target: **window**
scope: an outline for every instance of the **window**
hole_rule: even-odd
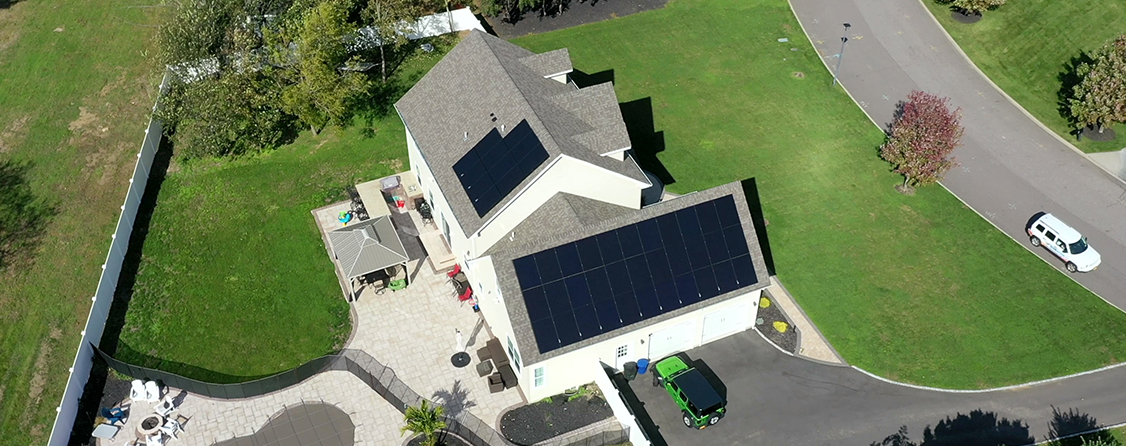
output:
[[[1076,242],[1069,245],[1070,247],[1069,252],[1073,254],[1078,254],[1084,252],[1088,247],[1088,245],[1085,236]]]
[[[1040,232],[1044,232],[1045,231],[1045,227],[1043,225],[1037,224],[1035,228],[1036,228],[1036,230]]]
[[[534,388],[539,388],[545,386],[545,367],[541,366],[534,369]]]
[[[616,358],[620,358],[625,357],[628,355],[628,344],[617,347],[616,352]]]
[[[508,348],[508,353],[512,362],[516,369],[516,373],[520,373],[522,365],[521,359],[518,351],[514,343],[510,337],[507,338]]]
[[[1051,241],[1055,241],[1056,240],[1056,236],[1051,232],[1045,232],[1046,237]]]

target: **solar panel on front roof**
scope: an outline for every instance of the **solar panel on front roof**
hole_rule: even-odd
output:
[[[526,120],[523,120],[506,135],[502,137],[499,131],[495,128],[488,133],[454,165],[453,169],[479,216],[483,217],[499,203],[548,158],[548,154],[540,141]]]
[[[758,280],[733,196],[726,196],[687,208],[602,233],[513,260],[513,265],[522,291],[534,334],[542,354],[595,336],[754,284]]]

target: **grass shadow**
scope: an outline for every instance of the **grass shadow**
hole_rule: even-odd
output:
[[[760,195],[755,178],[750,178],[741,182],[744,195],[751,214],[753,224],[767,270],[768,274],[772,276],[776,275],[776,269],[771,247],[767,233],[767,223],[762,208]]]
[[[643,98],[636,100],[619,104],[621,111],[632,146],[632,151],[639,166],[644,170],[658,177],[665,186],[675,183],[675,179],[659,159],[658,154],[664,151],[666,147],[663,132],[655,131],[653,111],[651,98]]]
[[[1082,131],[1082,129],[1077,118],[1072,113],[1070,107],[1070,100],[1074,98],[1074,88],[1082,82],[1083,78],[1078,73],[1078,69],[1080,65],[1093,63],[1094,61],[1090,54],[1085,51],[1081,51],[1077,56],[1073,56],[1063,66],[1062,71],[1057,74],[1057,79],[1060,83],[1060,87],[1057,93],[1057,109],[1061,117],[1065,119],[1073,130],[1071,132],[1072,136],[1078,137]]]
[[[34,256],[45,232],[45,227],[58,212],[58,205],[35,194],[32,189],[27,177],[34,165],[31,161],[15,161],[7,159],[0,161],[0,272],[14,266],[26,266],[34,261]]]

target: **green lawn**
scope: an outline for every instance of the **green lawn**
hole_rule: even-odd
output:
[[[1048,0],[1027,0],[1013,1],[994,11],[987,11],[980,22],[968,26],[952,20],[948,6],[937,4],[931,0],[923,1],[975,64],[1011,97],[1043,123],[1085,152],[1117,150],[1126,147],[1126,124],[1112,127],[1119,135],[1114,141],[1106,142],[1076,141],[1066,120],[1061,116],[1057,104],[1061,83],[1057,78],[1072,58],[1097,49],[1107,40],[1126,31],[1126,4],[1119,0],[1094,0],[1075,2]]]
[[[144,53],[152,51],[151,40],[154,8],[135,8],[135,3],[116,0],[31,0],[18,2],[0,1],[0,25],[0,158],[31,164],[27,179],[36,195],[52,203],[58,213],[43,224],[41,243],[34,253],[34,261],[0,273],[0,388],[0,438],[4,444],[46,444],[86,318],[124,198],[161,72],[148,64]]]
[[[891,379],[947,388],[980,388],[1025,382],[1094,368],[1126,358],[1126,316],[1087,292],[1000,233],[939,186],[925,188],[912,198],[892,190],[900,181],[876,155],[883,136],[843,92],[828,87],[832,79],[804,37],[785,0],[675,0],[664,9],[577,28],[519,39],[518,43],[538,52],[567,46],[576,68],[590,74],[612,69],[620,103],[650,99],[657,138],[633,137],[636,150],[647,152],[662,138],[666,148],[658,157],[677,181],[668,188],[683,193],[753,176],[757,180],[779,276],[833,344],[850,363]]]
[[[310,210],[347,198],[345,187],[406,169],[406,143],[402,122],[394,115],[377,120],[369,127],[362,120],[348,129],[330,128],[317,137],[306,132],[292,144],[269,153],[235,160],[201,160],[174,164],[161,189],[154,212],[117,356],[121,359],[212,382],[237,382],[286,370],[341,348],[351,332],[349,309]],[[442,56],[444,50],[411,59],[394,82],[409,86]],[[452,39],[438,46],[448,47]]]

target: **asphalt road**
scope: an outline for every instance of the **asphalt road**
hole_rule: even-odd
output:
[[[1126,311],[1126,186],[1057,139],[1011,103],[967,62],[918,0],[790,0],[797,16],[815,47],[831,68],[837,64],[845,22],[851,23],[839,79],[872,120],[887,128],[897,105],[915,88],[950,98],[953,106],[963,108],[964,145],[954,152],[961,165],[950,172],[942,184],[980,214],[1062,272],[1065,264],[1042,248],[1031,248],[1025,229],[1029,218],[1039,210],[1052,213],[1084,234],[1102,257],[1102,264],[1095,272],[1072,275],[1076,280],[1117,307]],[[1057,70],[1061,67],[1043,67],[1047,70]]]
[[[901,425],[907,427],[910,440],[922,443],[924,429],[929,426],[938,438],[927,445],[993,446],[1026,444],[1047,439],[1054,420],[1064,433],[1077,432],[1080,426],[1126,422],[1126,393],[1119,391],[1126,380],[1126,366],[1021,389],[978,393],[951,393],[921,390],[883,382],[849,367],[826,365],[782,354],[753,331],[747,331],[686,352],[706,375],[714,375],[726,389],[728,415],[718,424],[705,430],[691,430],[682,425],[679,410],[662,388],[653,387],[648,373],[629,383],[668,445],[835,445],[869,445],[897,432]],[[1073,411],[1078,417],[1055,417],[1054,407],[1065,413]],[[948,417],[955,422],[946,429],[934,429]],[[1002,418],[1016,425],[1005,427]]]

